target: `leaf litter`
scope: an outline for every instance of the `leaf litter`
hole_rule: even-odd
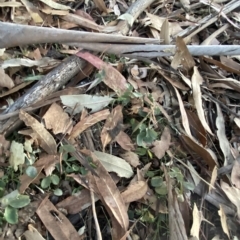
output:
[[[17,1],[0,3],[0,100],[0,200],[1,204],[0,219],[1,239],[125,239],[240,239],[239,166],[239,126],[239,68],[240,64],[239,31],[239,1],[170,1],[138,0],[134,2],[97,0],[91,1]]]

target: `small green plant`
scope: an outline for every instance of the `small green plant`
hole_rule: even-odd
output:
[[[17,191],[19,190],[14,190],[14,191],[8,194],[0,199],[2,207],[4,208],[4,212],[2,217],[2,219],[0,215],[0,222],[4,222],[4,220],[11,224],[15,224],[18,223],[18,209],[22,208],[26,206],[30,203],[30,199],[28,195],[22,195]]]

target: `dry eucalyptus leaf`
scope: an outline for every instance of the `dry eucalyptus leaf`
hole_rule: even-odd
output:
[[[164,156],[166,152],[169,148],[171,141],[170,129],[167,127],[165,127],[161,136],[161,140],[160,141],[158,140],[153,143],[154,147],[151,150],[156,156],[159,160],[160,159]]]
[[[20,110],[19,114],[19,118],[28,126],[32,128],[34,132],[38,135],[38,137],[40,140],[40,146],[49,154],[56,154],[57,152],[57,146],[55,141],[52,135],[45,129],[43,125],[30,115],[24,111],[22,110]]]
[[[96,113],[90,115],[86,117],[84,117],[76,124],[72,130],[70,135],[70,139],[71,139],[75,138],[85,130],[90,127],[99,122],[106,119],[109,115],[110,113],[108,109],[106,109],[101,111],[100,111]]]
[[[74,115],[81,112],[83,109],[84,108],[91,109],[92,111],[90,112],[96,112],[101,110],[105,107],[113,100],[111,97],[107,96],[94,96],[85,94],[82,94],[78,95],[64,95],[60,96],[62,103],[66,106],[70,108],[68,111]]]
[[[166,44],[166,45],[170,44],[170,29],[168,19],[166,18],[162,25],[161,29],[160,38],[163,39],[163,43],[161,44]]]
[[[120,154],[120,156],[128,162],[131,166],[136,167],[139,165],[140,165],[139,156],[135,153],[130,151],[126,151],[125,153]]]
[[[239,157],[234,161],[232,170],[231,175],[231,179],[232,185],[233,183],[235,187],[239,189],[240,189],[240,159]]]
[[[188,73],[195,65],[195,64],[194,60],[189,51],[183,39],[179,37],[177,37],[176,42],[176,47],[177,49],[173,59],[171,63],[171,65],[174,69],[178,69],[181,65],[183,69],[184,70]]]
[[[230,235],[227,222],[227,218],[223,209],[222,205],[220,203],[220,210],[218,212],[219,215],[221,220],[221,225],[224,232],[228,237],[230,240]]]
[[[103,147],[104,150],[106,146],[106,145],[110,143],[119,133],[121,130],[123,122],[122,106],[121,105],[117,105],[112,111],[107,118],[104,125],[102,129],[101,136],[101,140]]]
[[[191,236],[196,237],[196,239],[199,239],[199,235],[201,223],[203,219],[202,214],[202,212],[198,210],[196,203],[194,203],[193,214],[193,222],[191,230]]]
[[[133,174],[133,171],[130,165],[123,159],[110,154],[105,153],[97,151],[94,151],[94,153],[98,158],[104,167],[108,172],[115,172],[120,177],[130,178]]]
[[[218,103],[216,103],[217,109],[217,116],[216,120],[217,134],[220,146],[221,149],[225,158],[224,165],[224,166],[232,164],[233,160],[233,157],[231,152],[230,143],[227,138],[225,131],[225,120],[222,112],[220,107]]]
[[[133,143],[131,139],[125,132],[121,131],[120,132],[115,138],[115,140],[124,150],[129,151],[134,150],[135,148]]]
[[[240,194],[240,190],[238,188],[229,186],[228,184],[222,181],[221,182],[221,187],[222,189],[225,193],[229,199],[237,208],[237,215],[239,219],[240,216],[240,197],[239,199]]]
[[[140,199],[145,196],[146,193],[148,189],[148,185],[147,185],[146,181],[136,181],[138,182],[131,183],[124,192],[121,193],[121,195],[125,203],[128,203],[136,201]]]
[[[204,81],[197,68],[198,67],[194,67],[194,73],[192,77],[192,84],[193,96],[195,105],[198,115],[199,118],[204,128],[212,135],[214,134],[212,132],[206,121],[203,108],[202,105],[202,100],[201,87],[200,87]]]

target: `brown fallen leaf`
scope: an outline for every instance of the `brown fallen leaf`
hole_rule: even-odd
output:
[[[154,147],[151,150],[156,156],[159,160],[160,159],[164,156],[166,152],[169,148],[171,141],[170,129],[167,127],[165,127],[161,136],[161,140],[159,142],[158,140],[153,143]]]
[[[117,105],[108,116],[102,129],[101,136],[101,141],[103,146],[103,150],[105,149],[106,145],[112,141],[120,132],[122,128],[123,120],[122,107],[121,105]]]
[[[174,89],[176,93],[178,101],[181,114],[182,118],[182,124],[184,128],[184,129],[189,137],[193,137],[192,136],[190,129],[189,122],[186,112],[182,99],[177,88],[174,87]]]
[[[198,116],[204,128],[212,135],[214,134],[212,132],[206,121],[202,104],[202,100],[201,87],[200,87],[204,81],[197,68],[198,67],[194,67],[194,72],[192,76],[192,85],[193,95],[194,101]]]
[[[206,130],[204,128],[196,113],[191,111],[187,109],[186,110],[187,115],[189,122],[191,131],[193,136],[204,146],[206,146],[207,142]]]
[[[209,167],[211,171],[213,170],[215,166],[218,166],[218,162],[216,161],[212,155],[213,154],[210,154],[208,150],[204,148],[200,145],[197,143],[192,139],[185,135],[181,135],[180,137],[187,145],[190,149],[192,151],[196,153],[204,159],[204,160]]]
[[[121,132],[115,137],[115,141],[125,150],[130,151],[135,149],[135,148],[130,137],[124,132],[123,131],[119,131]]]
[[[104,1],[102,0],[93,0],[94,3],[99,10],[103,12],[108,13],[107,8]]]
[[[97,165],[96,171],[99,177],[95,176],[93,176],[95,182],[94,183],[97,187],[97,192],[100,196],[101,201],[105,204],[110,212],[108,213],[110,214],[116,219],[119,224],[124,231],[127,231],[129,225],[129,221],[126,207],[119,191],[116,185],[109,174],[105,169],[94,153],[93,153],[88,150],[82,150],[82,153],[92,158],[94,164]],[[96,189],[92,189],[95,190],[96,193]]]
[[[171,66],[175,69],[176,69],[181,65],[184,71],[186,71],[186,73],[190,73],[188,72],[195,66],[195,62],[188,49],[184,41],[181,37],[177,37],[176,42],[176,49],[177,47],[176,53],[171,63]]]
[[[70,135],[70,139],[74,139],[75,138],[85,130],[90,127],[97,123],[98,122],[104,120],[108,117],[110,113],[108,109],[106,109],[93,114],[83,119],[74,126]]]
[[[39,217],[46,228],[51,234],[54,239],[64,240],[68,240],[73,239],[80,240],[80,236],[71,223],[63,213],[57,210],[57,209],[49,200],[47,196],[42,202],[38,208],[36,212]]]
[[[129,151],[127,151],[121,154],[119,155],[128,162],[131,166],[136,167],[139,165],[140,165],[139,157],[136,153]]]
[[[136,201],[142,198],[146,193],[148,189],[148,185],[147,185],[146,181],[136,181],[138,182],[130,183],[130,184],[125,191],[121,193],[121,195],[125,203],[128,203]]]
[[[45,121],[45,125],[47,129],[52,129],[53,133],[55,134],[64,133],[62,134],[70,133],[72,129],[72,121],[69,117],[68,114],[63,111],[62,107],[55,103],[53,103],[48,110],[44,115],[43,118]]]
[[[77,195],[72,195],[63,200],[56,205],[58,209],[59,208],[63,208],[66,209],[69,214],[76,214],[87,208],[92,204],[91,201],[90,193],[88,189],[84,189]],[[99,200],[99,199],[96,195],[95,197],[95,201]]]
[[[231,150],[230,143],[227,138],[225,130],[225,120],[221,109],[218,103],[216,103],[217,111],[216,125],[217,129],[217,134],[219,142],[220,147],[225,159],[224,162],[224,166],[232,164],[234,160]]]
[[[41,141],[40,142],[40,146],[49,154],[56,154],[57,152],[57,146],[55,141],[53,137],[44,127],[41,123],[40,123],[34,118],[29,114],[22,110],[20,110],[19,114],[19,118],[28,126],[32,128],[33,130],[38,136]]]
[[[122,76],[123,75],[110,65],[102,61],[102,60],[86,51],[81,51],[76,54],[77,56],[82,58],[89,62],[97,68],[102,71],[103,82],[110,88],[114,90],[118,95],[122,95],[128,88],[126,79]]]

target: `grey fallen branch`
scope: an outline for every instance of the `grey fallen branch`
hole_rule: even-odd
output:
[[[0,48],[6,48],[26,45],[30,44],[51,43],[62,43],[71,42],[74,38],[74,41],[79,43],[84,42],[100,42],[104,43],[108,42],[115,43],[159,43],[159,40],[148,38],[128,37],[120,35],[112,35],[101,33],[96,33],[79,31],[59,29],[52,28],[31,26],[11,23],[0,22]]]
[[[173,36],[174,38],[178,36],[181,37],[188,37],[189,39],[204,29],[208,26],[212,24],[218,20],[219,16],[219,14],[221,15],[221,13],[227,14],[229,13],[240,6],[240,1],[238,0],[233,0],[229,2],[222,8],[220,13],[218,13],[218,12],[214,14],[210,14],[199,21],[198,24],[191,26],[190,26],[174,36]]]
[[[125,56],[131,58],[153,58],[167,56],[174,56],[177,50],[175,45],[146,45],[114,44],[104,44],[98,43],[94,44],[84,43],[79,44],[77,43],[66,43],[72,46],[77,46],[89,50],[100,52],[104,52],[119,55]],[[240,55],[240,45],[187,45],[189,52],[194,56],[201,56],[205,55],[212,56],[229,55],[233,56],[236,55]]]

